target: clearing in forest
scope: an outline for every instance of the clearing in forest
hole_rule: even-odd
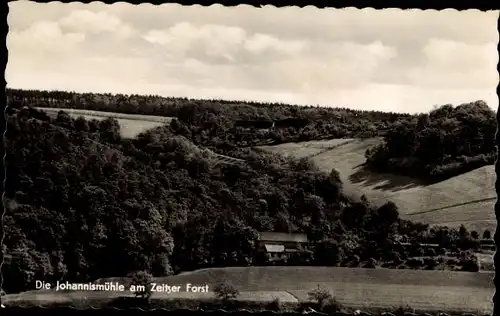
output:
[[[121,136],[125,138],[133,138],[144,131],[164,125],[169,124],[173,118],[168,117],[145,115],[128,114],[108,112],[84,110],[78,109],[48,108],[36,108],[39,110],[43,111],[52,116],[56,115],[61,110],[67,113],[74,118],[83,117],[87,120],[103,120],[109,117],[115,118],[119,122],[120,128]]]

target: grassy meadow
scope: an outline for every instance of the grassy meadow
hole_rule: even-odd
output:
[[[209,284],[209,289],[218,283],[227,280],[240,291],[239,301],[271,301],[276,298],[285,303],[308,302],[308,292],[319,286],[329,290],[342,305],[349,308],[371,309],[376,308],[390,310],[403,306],[407,306],[416,310],[435,311],[454,311],[480,313],[491,313],[491,298],[494,290],[493,273],[477,273],[442,271],[374,269],[328,267],[276,267],[220,268],[204,269],[168,277],[154,278],[154,282],[172,285],[180,285],[182,290],[188,282],[197,285]],[[72,292],[33,291],[20,294],[7,295],[4,302],[14,304],[31,301],[64,303],[66,302],[110,300],[119,296],[132,296],[127,292],[120,293],[104,292]],[[182,293],[154,293],[151,299],[168,300],[176,299],[207,300],[213,299],[213,293]],[[108,278],[97,280],[96,283],[117,282],[127,287],[130,281],[126,278]]]
[[[172,118],[166,117],[147,115],[141,115],[117,113],[75,109],[49,108],[38,108],[44,111],[50,115],[57,115],[58,112],[62,110],[74,118],[82,116],[87,120],[103,120],[109,117],[112,117],[116,119],[120,125],[121,136],[125,138],[133,138],[144,131],[164,125],[169,124]]]
[[[438,183],[429,183],[409,177],[390,174],[381,174],[373,172],[364,167],[365,157],[365,150],[382,142],[379,137],[369,139],[347,139],[282,144],[275,146],[263,146],[258,148],[263,150],[301,158],[309,157],[323,170],[328,172],[334,167],[339,171],[346,193],[359,197],[364,194],[372,203],[381,204],[390,199],[398,206],[401,217],[405,219],[427,223],[433,225],[445,225],[451,227],[458,227],[463,224],[469,231],[475,230],[481,233],[486,229],[494,231],[497,224],[493,210],[496,201],[494,183],[496,178],[494,166],[486,166],[449,179]]]

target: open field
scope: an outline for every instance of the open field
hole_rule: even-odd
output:
[[[312,157],[337,147],[344,144],[349,143],[353,141],[353,139],[332,139],[334,140],[320,141],[314,141],[295,143],[288,143],[282,144],[275,146],[260,146],[257,148],[280,154],[280,155],[289,156],[300,159],[301,158],[305,158]]]
[[[175,276],[155,278],[154,282],[172,285],[180,285],[183,289],[186,284],[203,285],[207,284],[211,287],[220,282],[228,280],[241,292],[240,300],[253,301],[272,300],[278,296],[282,302],[307,301],[308,297],[307,293],[319,285],[329,290],[339,302],[349,307],[360,308],[396,308],[407,305],[418,310],[442,311],[446,310],[491,313],[491,299],[494,292],[493,273],[477,273],[440,271],[373,269],[328,267],[249,267],[247,268],[220,268],[206,269],[183,273]],[[118,293],[33,291],[20,294],[7,295],[5,302],[38,300],[46,302],[51,300],[56,301],[80,300],[84,297],[89,300],[105,297],[116,297]],[[212,293],[201,293],[197,294],[185,293],[174,294],[156,293],[153,298],[173,299],[177,298],[210,299]],[[128,278],[108,278],[96,281],[96,283],[113,282],[128,285]]]
[[[452,227],[459,227],[462,223],[470,230],[476,230],[480,233],[486,229],[494,231],[496,224],[493,208],[496,201],[494,184],[496,177],[493,166],[486,166],[444,181],[430,185],[414,178],[389,174],[380,174],[369,171],[364,166],[365,159],[364,154],[367,149],[380,143],[382,139],[376,138],[370,139],[355,139],[307,142],[258,147],[264,150],[297,157],[310,157],[322,170],[329,172],[334,166],[340,173],[346,193],[356,196],[366,195],[368,199],[376,204],[381,204],[388,200],[392,200],[398,205],[402,218],[433,224],[446,225]],[[337,145],[326,151],[325,146],[332,143]]]
[[[49,108],[38,108],[36,109],[41,110],[51,115],[57,115],[58,112],[62,110],[75,118],[82,116],[88,120],[94,119],[97,120],[103,120],[109,117],[115,118],[119,123],[122,137],[127,138],[134,138],[141,132],[170,123],[173,118],[167,117],[144,115],[137,115],[107,112],[73,109]]]

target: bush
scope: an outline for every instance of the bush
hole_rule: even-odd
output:
[[[395,315],[398,316],[403,316],[407,314],[408,313],[413,313],[416,311],[408,305],[404,305],[406,306],[401,306],[397,309],[395,311]]]
[[[404,262],[403,259],[402,259],[400,254],[395,254],[393,262],[393,264],[398,265]]]
[[[424,258],[424,264],[428,270],[433,270],[439,263],[437,259],[432,257],[430,258]]]
[[[423,267],[424,265],[424,259],[422,258],[410,258],[406,260],[406,265],[409,267],[414,269]]]
[[[333,313],[338,312],[342,310],[342,306],[335,298],[331,297],[325,301],[323,307],[322,305],[321,311],[325,313]]]
[[[473,256],[469,256],[471,257],[461,259],[460,262],[461,267],[462,265],[462,271],[473,272],[479,272],[480,268],[480,263],[477,257]]]
[[[437,253],[435,249],[431,248],[427,248],[426,250],[425,248],[425,252],[424,250],[426,256],[433,257],[437,255]]]
[[[489,230],[485,230],[483,233],[483,239],[491,239],[491,232]]]
[[[215,285],[213,292],[214,291],[216,297],[225,301],[232,299],[234,299],[239,295],[239,291],[230,284],[225,282]]]
[[[279,299],[280,298],[276,298],[271,302],[269,303],[268,308],[269,310],[276,311],[281,311],[283,308],[282,304]]]
[[[321,307],[323,307],[325,303],[332,299],[333,299],[333,297],[331,293],[326,289],[322,288],[318,285],[319,286],[315,289],[309,292],[308,295],[310,301],[314,301]]]
[[[138,272],[134,272],[131,276],[132,278],[131,285],[132,285],[136,287],[136,291],[134,291],[134,295],[138,296],[145,299],[149,299],[150,298],[152,294],[151,287],[152,279],[152,275],[145,271],[136,271]]]
[[[372,258],[370,258],[364,265],[363,267],[366,268],[375,268],[377,267],[377,263],[376,259]]]
[[[446,265],[451,266],[458,265],[460,262],[461,261],[455,258],[451,258],[447,260],[446,261]]]

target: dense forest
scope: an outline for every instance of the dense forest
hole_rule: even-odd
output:
[[[273,132],[282,136],[311,138],[323,128],[354,136],[368,125],[378,134],[378,128],[414,118],[408,115],[362,112],[340,109],[301,108],[282,105],[263,105],[166,99],[133,96],[118,103],[121,96],[26,92],[9,90],[9,106],[6,111],[7,131],[4,138],[6,149],[6,175],[4,204],[7,211],[4,218],[5,236],[3,247],[6,258],[3,268],[4,290],[10,292],[32,289],[34,279],[84,281],[111,276],[122,276],[137,270],[146,270],[157,276],[206,267],[266,264],[265,260],[256,254],[257,231],[302,232],[307,234],[311,242],[308,254],[296,259],[298,264],[375,267],[478,270],[478,266],[468,251],[479,246],[478,233],[439,227],[434,228],[400,219],[396,205],[390,202],[376,208],[365,198],[354,200],[344,194],[338,172],[333,168],[329,174],[321,172],[306,159],[296,160],[254,151],[247,144],[260,139],[251,138],[253,133],[244,134],[252,141],[243,142],[241,133],[245,127],[234,127],[233,120],[286,120],[292,118],[314,122],[302,128],[289,127]],[[145,132],[135,139],[121,139],[119,123],[115,119],[97,120],[74,119],[62,111],[54,118],[31,106],[63,107],[64,99],[68,105],[95,110],[108,105],[107,112],[129,107],[131,100],[147,114],[177,116],[172,124]],[[243,159],[243,164],[218,164],[211,150]],[[438,243],[442,249],[437,253],[420,247],[417,243]],[[398,242],[411,242],[415,247],[401,248]],[[455,261],[438,256],[458,256]],[[325,121],[312,118],[322,113]]]

